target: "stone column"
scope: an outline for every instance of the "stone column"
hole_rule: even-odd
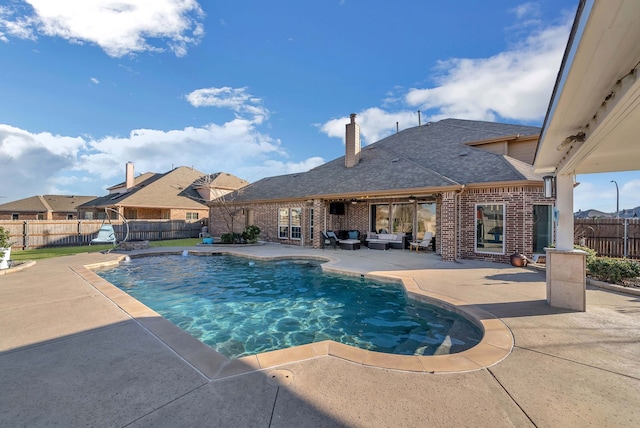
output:
[[[586,311],[586,252],[579,250],[560,250],[552,248],[546,248],[546,280],[547,302],[550,306],[578,311]]]
[[[573,199],[573,175],[557,175],[556,180],[556,204],[557,212],[556,235],[556,248],[546,249],[546,272],[547,302],[550,306],[580,311],[586,311],[586,252],[573,249],[574,242]]]

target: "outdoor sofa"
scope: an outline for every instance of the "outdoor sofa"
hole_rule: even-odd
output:
[[[406,237],[405,233],[397,234],[396,234],[368,232],[366,240],[367,246],[371,249],[385,249],[389,248],[404,249],[406,246]]]

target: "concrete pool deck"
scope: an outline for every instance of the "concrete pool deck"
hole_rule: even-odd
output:
[[[640,418],[640,297],[587,287],[587,313],[554,309],[545,304],[545,273],[498,264],[477,262],[444,263],[434,254],[395,250],[315,250],[277,245],[234,248],[238,253],[258,257],[330,257],[329,268],[359,275],[391,275],[414,283],[420,292],[460,302],[470,310],[491,313],[512,332],[515,343],[510,353],[498,362],[467,371],[440,373],[379,368],[323,351],[313,356],[303,354],[298,362],[276,362],[257,372],[250,361],[227,366],[225,375],[206,372],[211,355],[198,346],[199,342],[159,318],[147,315],[144,305],[128,307],[126,313],[119,305],[119,297],[103,294],[111,285],[88,281],[84,266],[118,260],[119,255],[94,253],[43,260],[22,271],[0,276],[0,426],[178,426],[289,427],[314,426],[639,426]],[[206,250],[200,246],[186,248],[191,251]]]

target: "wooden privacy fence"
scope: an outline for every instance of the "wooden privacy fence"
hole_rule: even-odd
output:
[[[30,249],[51,246],[71,246],[88,245],[92,239],[96,237],[103,222],[98,220],[2,220],[0,226],[10,232],[10,241],[15,242],[12,248]],[[129,232],[128,240],[161,240],[198,237],[202,227],[202,222],[187,222],[183,220],[128,220]],[[126,229],[121,221],[111,220],[118,241],[124,239]]]
[[[628,218],[626,219],[574,219],[574,235],[576,244],[582,244],[587,247],[595,250],[599,256],[611,257],[640,259],[640,218]]]

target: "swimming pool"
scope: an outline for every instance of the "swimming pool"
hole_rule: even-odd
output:
[[[261,261],[226,255],[198,256],[169,256],[138,257],[116,267],[100,269],[96,273],[154,310],[170,321],[229,358],[234,358],[326,340],[331,340],[364,349],[402,355],[428,355],[460,352],[478,344],[483,333],[465,318],[434,306],[406,299],[401,286],[353,277],[323,273],[319,262],[306,260]]]

